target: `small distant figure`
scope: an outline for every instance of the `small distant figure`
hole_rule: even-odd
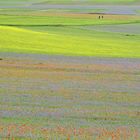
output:
[[[104,16],[99,16],[98,19],[104,19]]]

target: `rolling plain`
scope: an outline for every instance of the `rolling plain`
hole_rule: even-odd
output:
[[[12,0],[6,1],[0,0],[0,140],[140,140],[140,11],[139,0],[126,0],[106,0],[95,1],[89,0],[81,1],[61,0],[57,1],[53,0],[29,0],[24,1]]]

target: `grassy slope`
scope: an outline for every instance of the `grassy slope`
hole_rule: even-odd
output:
[[[86,31],[81,31],[83,30],[77,29],[73,30],[73,34],[70,35],[61,33],[61,34],[57,33],[53,34],[54,33],[46,33],[34,32],[29,30],[25,30],[11,27],[0,27],[1,36],[0,37],[0,51],[3,52],[17,52],[38,53],[55,54],[72,55],[93,56],[115,57],[140,57],[140,42],[139,40],[140,36],[130,36],[118,35],[106,33],[107,34],[101,33],[93,32],[94,36],[87,36]],[[82,34],[81,36],[74,35],[74,32],[78,32]]]

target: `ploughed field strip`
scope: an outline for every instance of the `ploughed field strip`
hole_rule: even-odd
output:
[[[116,25],[102,25],[98,26],[100,25],[88,26],[80,26],[78,27],[77,25],[77,28],[81,28],[82,29],[98,31],[103,32],[103,31],[106,32],[120,33],[128,35],[132,35],[132,36],[136,34],[138,34],[136,35],[140,34],[140,24],[120,24]],[[33,27],[36,28],[38,27]]]
[[[139,84],[140,82],[140,59],[99,58],[93,57],[75,57],[53,56],[29,54],[23,54],[1,53],[2,58],[0,62],[0,126],[3,128],[0,132],[0,137],[7,137],[9,128],[11,131],[9,135],[20,138],[40,138],[44,138],[48,137],[48,139],[56,138],[65,139],[70,137],[74,139],[75,138],[83,139],[87,138],[93,140],[93,138],[110,138],[113,134],[115,138],[123,137],[122,138],[132,139],[139,138],[139,128],[140,124],[139,119],[140,109],[139,102],[140,98],[139,94],[140,88]],[[18,131],[25,129],[25,130],[22,134]]]
[[[112,0],[114,1],[110,0],[83,0],[85,1],[78,0],[72,1],[74,0],[23,0],[25,1],[19,0],[11,0],[3,1],[5,0],[0,0],[0,4],[4,6],[22,6],[22,5],[26,6],[31,5],[29,6],[34,5],[40,5],[55,4],[59,5],[64,4],[88,4],[86,5],[91,4],[139,4],[139,0]]]

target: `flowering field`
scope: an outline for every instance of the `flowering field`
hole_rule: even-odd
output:
[[[14,125],[14,124],[12,125],[4,126],[0,126],[0,130],[1,138],[3,140],[11,139],[9,140],[20,140],[24,139],[28,140],[33,139],[47,140],[56,139],[73,140],[77,139],[84,140],[103,140],[107,139],[118,140],[124,139],[122,140],[133,140],[131,139],[138,140],[139,138],[139,134],[138,130],[133,129],[133,130],[123,127],[119,127],[115,129],[111,130],[110,130],[103,128],[80,128],[78,129],[69,127],[69,128],[58,126],[55,128],[41,128],[37,126],[28,126],[24,124],[20,126],[18,125]]]
[[[139,133],[139,114],[140,116],[139,107],[139,98],[140,100],[139,92],[140,88],[138,75],[140,71],[140,66],[139,59],[99,58],[55,56],[21,54],[1,53],[3,59],[0,63],[0,107],[0,137],[3,139],[46,139],[50,140],[55,139],[74,140],[79,139],[94,140],[106,140],[110,139],[115,140],[124,139],[137,140],[140,138]]]
[[[0,140],[140,140],[140,11],[140,4],[139,0],[23,0],[0,0]]]

